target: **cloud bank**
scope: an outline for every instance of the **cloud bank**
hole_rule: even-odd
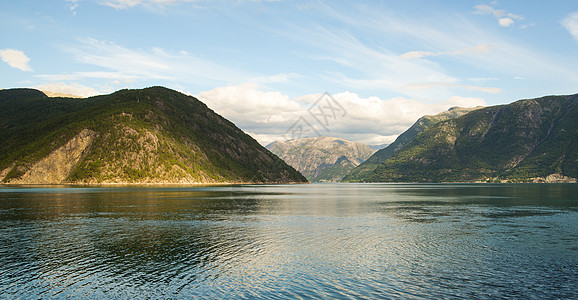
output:
[[[323,100],[324,94],[313,94],[305,95],[293,100],[288,96],[278,92],[262,92],[257,84],[244,84],[234,86],[222,87],[200,93],[197,97],[215,111],[230,120],[250,134],[262,144],[266,145],[274,141],[297,137],[292,135],[290,131],[295,124],[299,122],[306,129],[313,129],[306,132],[306,136],[322,135],[339,137],[369,144],[377,144],[390,143],[401,133],[411,126],[416,120],[424,115],[436,114],[454,106],[471,107],[487,104],[483,99],[462,97],[455,96],[436,103],[428,103],[418,100],[399,97],[388,99],[373,97],[364,98],[355,93],[345,92],[329,95],[339,104],[334,104],[333,109],[338,112],[333,115],[331,110]],[[317,106],[321,106],[328,119],[316,118],[311,114],[321,112]]]

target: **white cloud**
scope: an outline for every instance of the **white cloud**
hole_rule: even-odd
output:
[[[197,97],[213,110],[236,123],[237,125],[249,130],[255,127],[266,127],[272,124],[277,124],[290,121],[295,113],[302,110],[298,103],[290,100],[289,96],[283,94],[278,92],[264,92],[259,90],[259,85],[252,83],[216,88],[209,91],[201,92]]]
[[[496,9],[489,5],[482,4],[474,6],[475,10],[474,13],[482,15],[492,15],[498,20],[498,24],[503,27],[508,27],[516,22],[514,20],[518,21],[524,20],[523,16],[511,13],[509,13],[504,10],[500,9]],[[521,25],[525,28],[528,25]]]
[[[98,91],[90,87],[84,86],[76,83],[68,84],[60,82],[55,82],[51,83],[47,83],[36,86],[35,88],[44,91],[53,92],[83,97],[87,97],[94,96],[100,94]]]
[[[508,27],[514,23],[514,22],[515,21],[510,18],[500,18],[498,21],[500,26],[504,27]]]
[[[30,59],[22,51],[14,49],[4,49],[0,51],[0,56],[2,60],[12,67],[18,69],[22,71],[33,71],[29,64]]]
[[[419,100],[397,97],[398,98],[383,99],[376,97],[371,97],[365,98],[350,92],[345,92],[332,95],[347,111],[347,115],[342,118],[338,118],[329,126],[330,134],[334,133],[339,137],[367,143],[376,144],[375,141],[380,140],[377,144],[386,142],[392,142],[391,138],[401,133],[411,126],[416,120],[424,115],[436,114],[446,110],[453,106],[472,107],[486,104],[484,100],[479,98],[458,97],[454,96],[436,103],[427,103]]]
[[[578,41],[578,11],[568,15],[566,18],[561,21],[561,23],[568,32]]]
[[[331,111],[328,107],[323,94],[310,94],[294,99],[278,92],[268,92],[260,91],[257,84],[243,84],[243,85],[223,87],[200,93],[197,97],[218,113],[229,119],[256,139],[262,144],[266,145],[274,141],[297,137],[291,135],[290,128],[300,122],[305,130],[312,129],[305,135],[328,135],[371,144],[391,143],[397,136],[411,126],[419,117],[429,114],[436,114],[454,106],[471,107],[486,104],[484,100],[479,98],[451,97],[437,103],[428,103],[414,99],[400,98],[383,99],[376,97],[363,98],[353,92],[344,92],[332,95],[336,102],[333,106],[337,114],[328,117],[327,124],[320,124],[321,117],[317,119],[311,115],[309,109],[314,108],[321,104],[325,105],[324,112],[330,115]],[[318,112],[315,108],[312,112]]]

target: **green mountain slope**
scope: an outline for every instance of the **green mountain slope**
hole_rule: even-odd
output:
[[[307,138],[301,138],[288,141],[281,141],[275,142],[267,146],[267,148],[303,174],[309,180],[313,182],[339,182],[352,169],[368,158],[374,151],[367,145],[332,137],[311,137]]]
[[[385,161],[400,150],[417,136],[421,132],[427,128],[440,122],[459,117],[482,107],[469,108],[453,107],[446,111],[435,115],[426,115],[417,120],[409,129],[404,132],[391,144],[385,148],[378,151],[361,164],[349,172],[342,180],[346,182],[356,182],[363,181],[374,172],[373,171]]]
[[[83,99],[59,98],[49,98],[41,92],[27,89],[0,90],[0,180],[5,183],[206,183],[241,182],[274,183],[307,182],[304,177],[230,122],[212,111],[204,104],[193,97],[161,87],[155,87],[139,90],[122,90],[112,94]]]
[[[463,182],[486,181],[516,182],[525,181],[574,181],[578,176],[578,95],[570,96],[553,96],[536,99],[518,101],[512,104],[485,108],[473,111],[461,117],[438,123],[424,130],[393,156],[386,160],[362,181],[373,182]]]

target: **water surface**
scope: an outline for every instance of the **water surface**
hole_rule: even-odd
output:
[[[492,184],[470,185],[428,184],[313,184],[284,186],[153,187],[99,188],[71,187],[0,187],[0,294],[2,298],[249,298],[480,298],[578,298],[578,184]]]

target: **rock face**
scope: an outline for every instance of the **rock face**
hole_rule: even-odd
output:
[[[96,138],[97,133],[88,129],[84,129],[64,145],[54,151],[44,158],[37,162],[19,178],[12,179],[7,183],[18,184],[43,184],[62,183],[71,173],[81,159],[85,156]]]
[[[206,183],[300,183],[307,182],[303,176],[230,122],[214,112],[195,98],[161,87],[154,87],[141,90],[123,90],[112,94],[83,99],[61,98],[49,98],[40,91],[25,89],[0,90],[0,182],[12,184],[57,184],[64,183],[103,184],[183,183],[187,184]]]
[[[303,174],[309,180],[313,182],[338,182],[352,169],[368,158],[374,151],[367,145],[332,137],[312,137],[308,138],[301,138],[283,142],[283,141],[275,142],[267,146],[267,148]]]
[[[366,182],[575,182],[578,177],[578,94],[569,96],[552,96],[535,99],[518,101],[508,105],[494,106],[476,110],[457,118],[439,122],[425,129],[392,156],[384,161],[369,174],[357,179]]]
[[[363,181],[372,174],[375,169],[385,161],[391,157],[417,136],[421,132],[427,128],[432,126],[440,122],[456,118],[464,115],[472,111],[483,108],[480,105],[479,107],[469,108],[455,107],[451,108],[447,111],[434,115],[427,115],[420,118],[407,130],[400,135],[393,143],[378,151],[360,165],[352,170],[343,180],[349,182]]]

